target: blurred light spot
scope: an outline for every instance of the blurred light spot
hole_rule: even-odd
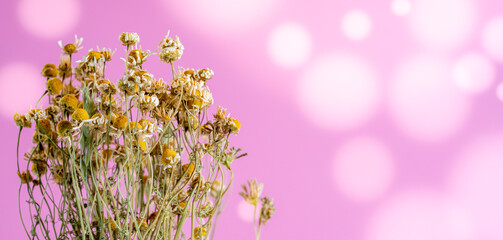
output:
[[[321,127],[334,130],[346,130],[358,127],[365,123],[374,113],[380,101],[380,89],[375,75],[371,67],[361,59],[351,55],[335,54],[320,59],[306,69],[301,78],[298,88],[298,99],[302,108],[308,118]]]
[[[275,62],[284,67],[295,67],[305,62],[311,53],[311,41],[309,33],[307,32],[305,28],[295,23],[287,23],[279,26],[274,29],[269,39],[268,48],[269,46],[269,53]]]
[[[503,62],[503,16],[498,16],[500,17],[495,18],[488,22],[484,28],[482,36],[482,44],[486,52],[493,58],[498,61]]]
[[[349,198],[353,200],[365,202],[374,200],[382,195],[389,187],[392,181],[394,174],[394,167],[392,157],[388,149],[384,144],[373,138],[369,137],[358,137],[345,142],[338,150],[335,155],[334,174],[336,184],[340,191]]]
[[[480,53],[472,52],[465,55],[458,59],[454,66],[453,71],[453,77],[456,85],[463,91],[469,93],[481,93],[485,91],[490,88],[493,81],[495,77],[495,68],[490,60]]]
[[[36,36],[42,38],[53,38],[62,37],[63,35],[71,33],[72,29],[77,25],[80,15],[80,6],[79,1],[73,0],[49,0],[45,1],[33,0],[20,0],[18,8],[18,14],[21,24],[27,31]]]
[[[265,22],[272,11],[279,3],[281,0],[212,0],[211,1],[205,0],[172,1],[164,0],[164,5],[171,15],[179,18],[181,22],[190,24],[193,28],[198,28],[209,33],[215,34],[215,32],[231,34],[247,31]]]
[[[477,239],[503,239],[503,228],[500,226],[503,221],[503,191],[500,191],[503,180],[503,135],[500,130],[499,133],[474,140],[467,146],[463,147],[456,165],[453,170],[449,179],[449,186],[453,195],[469,209],[472,214]]]
[[[41,76],[40,71],[32,66],[25,63],[14,63],[3,66],[0,70],[0,108],[1,114],[8,118],[12,118],[15,112],[19,112],[21,115],[27,113],[30,107],[34,107],[37,101],[44,92],[45,90],[45,79]],[[47,99],[42,103],[46,103]],[[43,104],[39,104],[40,107]]]
[[[466,95],[461,92],[454,84],[451,71],[452,67],[450,63],[438,56],[428,56],[418,56],[407,61],[403,65],[399,67],[392,82],[388,100],[392,116],[402,130],[407,134],[412,137],[422,141],[439,141],[447,139],[459,131],[466,121],[470,108],[470,104]]]
[[[436,194],[420,191],[403,193],[391,199],[375,213],[371,220],[366,233],[366,240],[444,240],[464,240],[473,239],[473,228],[469,213],[460,205],[438,196]]]
[[[398,16],[404,16],[408,15],[411,9],[411,4],[409,0],[394,0],[392,3],[391,8],[394,14],[395,14]]]
[[[503,101],[503,83],[500,83],[497,88],[496,91],[497,96],[500,101]]]
[[[242,220],[246,222],[253,222],[254,208],[251,204],[243,200],[242,199],[238,206],[238,211],[237,211],[240,218]],[[258,207],[259,209],[259,206]],[[258,215],[258,212],[257,213]]]
[[[470,0],[415,0],[411,16],[411,20],[412,30],[420,42],[430,47],[448,50],[458,47],[465,43],[473,29],[476,16],[474,3]]]
[[[343,32],[345,36],[352,40],[358,41],[364,39],[370,34],[372,25],[371,21],[369,17],[365,12],[358,10],[354,10],[345,14],[343,18],[341,27]]]

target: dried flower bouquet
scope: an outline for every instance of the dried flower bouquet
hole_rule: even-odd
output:
[[[207,110],[214,101],[207,84],[212,78],[214,72],[209,69],[175,69],[173,63],[182,57],[184,48],[179,39],[166,36],[160,43],[157,51],[152,52],[138,48],[139,36],[135,33],[122,33],[119,38],[126,50],[124,75],[115,84],[105,78],[106,63],[110,61],[115,52],[110,49],[92,49],[73,67],[71,58],[81,49],[82,39],[75,37],[75,42],[63,45],[60,41],[62,52],[60,65],[46,64],[41,71],[46,80],[47,89],[33,109],[23,115],[16,113],[14,119],[20,130],[18,140],[18,174],[21,180],[19,203],[20,216],[29,239],[205,239],[213,235],[218,216],[222,212],[224,197],[233,183],[232,161],[244,156],[239,148],[230,147],[229,136],[239,132],[241,125],[237,119],[229,116],[224,108],[219,107],[211,119]],[[157,79],[142,66],[152,55],[158,55],[160,60],[168,64],[172,70],[170,86],[161,78]],[[19,141],[23,128],[28,128],[34,125],[33,146],[24,156],[25,162],[19,160]],[[264,196],[256,228],[257,240],[260,234],[260,228],[271,216],[275,210],[270,198]],[[255,185],[241,195],[256,207],[263,187]],[[36,108],[45,95],[50,103],[46,108]],[[21,199],[21,190],[27,191],[26,207]],[[23,219],[27,209],[30,219]]]

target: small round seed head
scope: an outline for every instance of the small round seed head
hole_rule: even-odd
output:
[[[47,88],[47,89],[51,94],[56,95],[60,93],[63,87],[63,85],[60,79],[58,78],[52,78],[48,80],[46,84]]]
[[[36,128],[39,133],[43,135],[50,134],[52,131],[52,125],[50,121],[46,119],[39,119],[37,123]]]
[[[70,44],[66,44],[63,48],[63,50],[65,53],[70,55],[77,52],[77,47],[72,43],[68,43]]]
[[[73,131],[73,127],[71,122],[66,120],[61,120],[57,125],[57,134],[61,137],[67,137],[71,136]]]
[[[71,115],[71,119],[75,121],[80,122],[84,120],[88,120],[89,119],[89,115],[86,110],[82,108],[79,108],[74,111],[75,112]]]
[[[124,32],[119,36],[119,40],[123,43],[124,46],[129,46],[136,45],[140,40],[139,35],[136,33],[130,33]]]
[[[13,117],[16,125],[20,127],[30,128],[32,123],[27,119],[25,115],[22,115],[16,112]]]
[[[95,61],[93,60],[97,61],[102,58],[102,56],[100,52],[90,50],[88,53],[88,60]]]
[[[115,115],[117,116],[113,119],[112,123],[113,127],[114,127],[120,130],[125,129],[128,120],[125,116],[118,114]]]
[[[59,101],[59,103],[63,105],[63,106],[71,111],[73,111],[78,108],[79,102],[75,95],[71,94],[66,94],[66,95],[62,97]]]
[[[42,69],[41,73],[42,75],[43,76],[49,78],[57,77],[58,75],[58,70],[55,64],[46,64]]]

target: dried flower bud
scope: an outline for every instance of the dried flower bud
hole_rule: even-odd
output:
[[[42,76],[49,78],[57,77],[58,75],[58,70],[55,64],[46,64],[43,68],[41,72]]]
[[[85,109],[81,108],[77,109],[76,109],[71,116],[72,121],[75,121],[79,123],[83,121],[83,120],[87,120],[89,119],[89,115]]]
[[[48,80],[46,84],[47,88],[47,91],[54,95],[56,95],[60,93],[63,87],[63,85],[60,79],[58,78],[52,78]]]
[[[140,39],[137,33],[130,33],[124,32],[119,36],[119,40],[123,43],[124,46],[131,46],[135,45],[135,47],[140,40]]]
[[[73,126],[71,122],[66,120],[61,120],[57,125],[57,134],[61,137],[68,137],[72,135],[73,130]]]
[[[79,101],[78,100],[73,94],[66,94],[66,95],[62,97],[59,101],[59,103],[65,107],[65,108],[71,112],[78,108]]]
[[[260,217],[259,224],[265,224],[272,216],[275,212],[276,209],[275,208],[273,203],[273,199],[272,199],[267,196],[261,199],[262,205],[260,212]]]

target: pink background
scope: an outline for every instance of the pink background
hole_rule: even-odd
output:
[[[499,0],[345,0],[323,1],[237,0],[135,1],[21,0],[1,2],[0,115],[3,165],[0,169],[2,196],[0,200],[0,233],[10,239],[25,239],[19,219],[17,205],[18,179],[16,175],[15,151],[17,131],[12,119],[14,112],[26,113],[44,90],[45,81],[39,74],[43,64],[58,62],[60,51],[56,41],[71,42],[74,34],[84,37],[83,50],[78,53],[79,57],[97,45],[118,50],[107,70],[107,77],[116,82],[123,70],[120,58],[125,54],[117,36],[124,31],[139,33],[143,48],[154,49],[168,31],[179,37],[186,48],[179,66],[195,68],[210,67],[216,74],[209,84],[217,105],[225,106],[242,124],[241,134],[232,141],[250,154],[235,162],[236,184],[226,210],[219,222],[216,239],[253,239],[253,228],[250,222],[250,210],[237,194],[239,185],[252,177],[265,183],[265,194],[274,197],[277,212],[263,230],[263,239],[450,240],[480,239],[485,240],[503,239],[503,105],[498,98],[503,98],[503,67],[503,3]],[[144,66],[158,77],[169,78],[169,67],[152,58]],[[25,152],[30,146],[30,132],[24,132],[20,152]]]

